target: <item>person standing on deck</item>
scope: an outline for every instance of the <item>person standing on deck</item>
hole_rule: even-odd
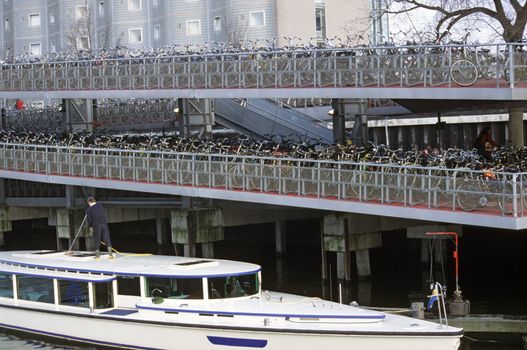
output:
[[[96,259],[100,258],[100,251],[101,235],[104,242],[108,250],[110,260],[113,259],[112,248],[109,229],[106,214],[104,209],[101,204],[96,202],[95,198],[91,196],[87,198],[87,202],[89,206],[86,210],[86,214],[87,218],[88,226],[93,229],[93,237],[96,249]]]

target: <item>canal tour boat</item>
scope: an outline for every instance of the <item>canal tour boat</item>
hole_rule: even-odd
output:
[[[115,254],[113,260],[106,254],[97,259],[92,252],[24,251],[0,252],[0,327],[34,334],[109,347],[137,349],[217,350],[226,349],[262,349],[277,350],[292,349],[313,350],[328,349],[423,350],[453,350],[459,347],[462,329],[397,315],[388,314],[314,298],[261,290],[261,267],[255,264],[223,260],[151,255]]]

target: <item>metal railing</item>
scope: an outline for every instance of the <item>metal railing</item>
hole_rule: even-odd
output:
[[[226,54],[182,55],[172,57],[111,59],[99,59],[75,61],[2,64],[0,74],[0,91],[6,92],[25,91],[149,90],[174,89],[310,88],[333,87],[447,87],[458,86],[513,87],[518,83],[527,81],[527,53],[521,44],[496,44],[488,45],[393,46],[367,47],[311,50],[273,51]]]
[[[302,159],[280,158],[211,154],[159,152],[133,150],[76,148],[66,147],[0,143],[0,169],[29,173],[127,181],[142,183],[164,184],[226,190],[245,191],[346,201],[357,201],[391,205],[458,211],[468,210],[497,215],[517,217],[525,216],[527,199],[527,173],[486,172],[463,169],[452,169],[428,167],[404,166],[389,164],[342,162]]]

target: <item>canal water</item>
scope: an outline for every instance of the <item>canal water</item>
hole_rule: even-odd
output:
[[[263,271],[263,288],[329,299],[338,300],[338,286],[335,275],[336,257],[330,253],[326,255],[332,278],[332,287],[323,288],[321,281],[321,266],[320,237],[317,232],[318,221],[288,222],[288,250],[285,257],[277,259],[274,249],[273,225],[261,225],[226,229],[225,240],[215,244],[216,258],[246,261],[261,264]],[[464,296],[470,300],[472,313],[481,314],[496,314],[527,315],[527,283],[522,271],[527,265],[527,256],[522,252],[527,245],[527,236],[523,233],[467,227],[460,241],[460,285]],[[371,250],[370,254],[373,277],[367,281],[358,281],[354,279],[350,286],[343,288],[345,301],[358,301],[360,305],[370,306],[407,308],[412,301],[425,301],[431,266],[420,264],[419,241],[406,239],[404,231],[391,231],[383,234],[383,248]],[[144,233],[154,231],[155,223],[144,222],[140,224],[111,226],[113,246],[120,251],[164,253],[173,254],[173,246],[157,247],[153,236]],[[12,232],[5,235],[6,249],[55,249],[54,228],[47,228],[45,222],[34,221],[24,226],[15,221]],[[98,349],[94,347],[76,345],[12,333],[0,329],[0,349]],[[463,350],[522,350],[520,335],[479,334],[469,334],[464,338]],[[444,249],[448,251],[444,259],[443,268],[437,263],[431,270],[437,281],[445,277],[447,286],[451,291],[454,287],[454,271],[451,252],[454,245],[445,241]],[[352,276],[356,273],[352,268]]]

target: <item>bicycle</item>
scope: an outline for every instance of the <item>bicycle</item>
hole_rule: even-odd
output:
[[[465,177],[462,182],[457,188],[457,202],[460,208],[466,211],[471,212],[487,206],[498,206],[504,215],[509,215],[513,213],[514,208],[513,187],[513,183],[508,175],[504,174],[496,174],[492,169],[488,169],[475,178]]]

